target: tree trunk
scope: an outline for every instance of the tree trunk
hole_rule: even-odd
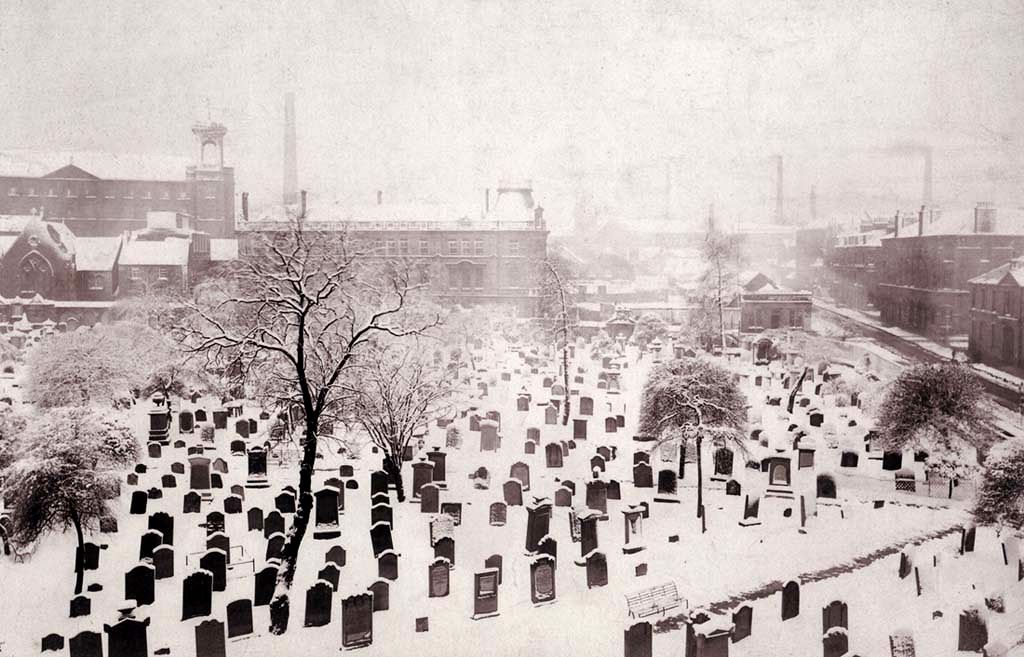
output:
[[[78,547],[76,552],[75,569],[76,580],[75,589],[75,595],[82,594],[84,579],[84,535],[79,516],[76,513],[72,515],[72,520],[76,533]]]
[[[402,459],[400,453],[397,459],[390,454],[385,454],[383,464],[384,469],[391,481],[395,484],[396,490],[397,501],[402,503],[405,499],[404,486],[401,470]]]
[[[565,342],[562,349],[563,365],[563,382],[564,392],[562,422],[563,426],[567,425],[570,412],[570,400],[571,396],[569,382],[569,357],[568,334],[566,333],[564,338]],[[567,327],[564,329],[567,331]]]
[[[271,634],[280,635],[287,630],[290,614],[290,603],[289,594],[294,578],[300,549],[313,510],[312,479],[317,449],[317,420],[309,421],[311,414],[307,414],[306,437],[303,447],[303,456],[300,466],[298,503],[292,526],[282,551],[281,563],[276,582],[274,596],[270,604],[271,623],[269,630]]]
[[[950,478],[948,484],[948,499],[952,499],[953,487],[954,487],[952,478]]]
[[[699,434],[696,438],[696,444],[697,482],[697,517],[701,517],[703,512],[702,481],[702,452],[701,448],[702,444],[702,438]]]
[[[685,435],[680,441],[680,449],[679,460],[678,475],[679,479],[683,479],[685,475],[685,462],[687,447],[687,441]]]

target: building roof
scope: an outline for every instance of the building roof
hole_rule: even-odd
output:
[[[192,163],[190,158],[162,155],[123,153],[116,154],[92,151],[42,151],[22,149],[0,151],[0,175],[21,177],[82,178],[125,180],[184,180],[187,167]]]
[[[190,241],[185,239],[171,237],[163,240],[141,240],[133,238],[124,245],[119,261],[121,266],[184,266],[188,264]]]
[[[969,280],[969,284],[995,285],[1004,283],[1013,284],[1019,286],[1024,286],[1024,257],[1018,257],[1002,265]]]
[[[120,236],[113,237],[79,237],[75,238],[76,246],[76,271],[108,272],[113,270],[120,250],[122,241]]]

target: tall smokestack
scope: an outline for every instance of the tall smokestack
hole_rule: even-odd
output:
[[[376,195],[377,204],[378,206],[382,205],[383,195],[383,194],[382,190],[377,190]]]
[[[299,216],[302,220],[306,218],[307,208],[307,190],[301,190],[300,195],[300,209]]]
[[[899,237],[900,227],[900,220],[899,211],[897,211],[894,219],[895,231],[894,237]]]
[[[713,203],[709,205],[708,216],[708,233],[715,233],[715,207]]]
[[[927,145],[924,149],[923,178],[923,184],[922,203],[926,206],[931,207],[933,203],[932,162],[932,147]]]
[[[284,125],[283,191],[283,205],[294,205],[298,200],[297,164],[295,110],[295,94],[290,92],[285,94]]]
[[[485,192],[485,215],[489,213],[490,205],[489,200],[490,202],[490,189],[486,187]]]
[[[776,155],[776,200],[775,223],[780,224],[785,223],[783,212],[783,157],[780,155]]]
[[[242,211],[243,221],[248,221],[249,217],[249,192],[243,192],[241,196],[242,202]]]
[[[923,236],[924,219],[924,213],[925,207],[923,204],[920,208],[918,215],[918,236]]]
[[[815,225],[817,221],[817,206],[816,187],[812,185],[810,192],[809,199],[809,205],[811,221],[812,225]]]

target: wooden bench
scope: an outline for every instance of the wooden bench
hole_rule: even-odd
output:
[[[636,593],[625,595],[630,617],[641,618],[660,613],[685,605],[685,601],[679,596],[675,582],[669,582],[664,584],[644,589]]]

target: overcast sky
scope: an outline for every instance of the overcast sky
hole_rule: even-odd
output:
[[[395,201],[477,202],[498,177],[531,179],[552,220],[567,215],[581,190],[627,215],[659,216],[666,204],[666,176],[673,180],[667,202],[673,215],[696,219],[712,201],[721,217],[768,221],[773,211],[774,153],[785,156],[787,213],[806,217],[808,191],[816,184],[821,214],[887,211],[921,202],[921,159],[914,146],[929,142],[935,150],[935,201],[952,209],[991,199],[1003,206],[1022,206],[1024,175],[1024,2],[691,2],[303,2],[109,2],[2,0],[0,34],[5,84],[0,91],[0,148],[91,149],[189,155],[193,151],[188,125],[210,113],[229,128],[227,158],[254,197],[272,199],[280,195],[283,91],[298,94],[299,184],[323,196],[369,202],[378,187]]]

